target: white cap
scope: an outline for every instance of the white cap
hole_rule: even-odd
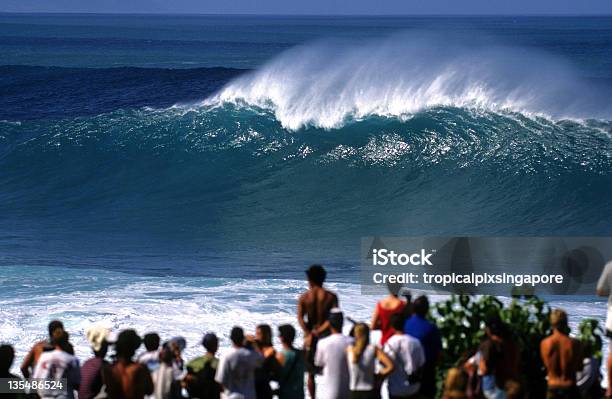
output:
[[[90,343],[94,351],[100,351],[104,343],[110,335],[110,330],[104,327],[100,326],[92,326],[86,331],[86,335],[87,339]]]

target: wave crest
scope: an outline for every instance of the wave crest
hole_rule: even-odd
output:
[[[373,116],[408,118],[418,111],[437,106],[445,106],[480,109],[498,112],[517,112],[557,119],[607,118],[612,114],[604,93],[578,78],[571,67],[558,58],[532,50],[494,45],[490,41],[470,39],[469,45],[437,34],[425,33],[411,33],[360,43],[345,41],[323,41],[289,50],[255,71],[233,80],[213,96],[203,101],[202,105],[213,106],[229,104],[269,109],[286,129],[295,130],[308,126],[327,128],[339,128],[349,120],[358,120]]]

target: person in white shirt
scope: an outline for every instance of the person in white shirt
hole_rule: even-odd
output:
[[[38,389],[38,395],[43,399],[74,399],[74,391],[78,389],[81,381],[79,361],[75,356],[68,352],[71,347],[68,341],[68,335],[65,331],[52,342],[54,349],[42,353],[39,358],[33,373],[32,377],[38,379],[56,380],[65,379],[66,386],[63,390],[55,389]]]
[[[391,318],[391,323],[394,333],[384,346],[384,350],[394,362],[394,371],[389,375],[388,382],[388,393],[390,399],[405,399],[417,397],[420,389],[419,374],[425,362],[425,357],[424,350],[419,340],[409,335],[403,333],[403,318],[399,315],[393,315]]]
[[[607,315],[605,324],[606,336],[612,339],[612,260],[606,264],[597,284],[597,295],[602,296],[608,296]],[[612,381],[612,351],[610,351],[607,362],[608,381]],[[606,392],[606,397],[612,396],[612,384],[608,384]]]
[[[393,370],[394,366],[392,361],[389,357],[382,349],[377,346],[370,344],[370,328],[364,323],[357,323],[354,327],[354,343],[347,348],[347,362],[349,367],[350,379],[350,387],[352,399],[371,399],[380,398],[380,390],[377,381],[383,381]],[[378,360],[383,366],[379,373],[376,373],[376,364]]]
[[[185,338],[179,336],[171,339],[163,345],[165,349],[169,349],[173,352],[174,358],[172,364],[174,379],[177,380],[182,380],[187,374],[184,368],[184,361],[182,357],[182,352],[186,346],[186,342]]]
[[[137,356],[136,360],[138,363],[145,364],[151,373],[152,373],[159,367],[160,363],[159,356],[160,358],[160,352],[159,348],[160,344],[160,336],[156,333],[148,333],[143,336],[143,341],[146,351]]]
[[[234,327],[231,332],[230,337],[233,344],[231,349],[221,358],[219,366],[216,373],[215,379],[219,384],[223,386],[224,391],[221,398],[230,399],[256,399],[255,382],[254,372],[263,362],[263,357],[257,350],[257,343],[253,340],[248,341],[250,348],[245,348],[245,337],[243,329],[239,327]]]
[[[152,396],[156,399],[173,399],[181,397],[181,387],[180,382],[174,378],[173,362],[174,356],[173,351],[166,347],[160,351],[160,361],[158,367],[151,374],[154,387],[154,392]]]
[[[330,311],[329,322],[331,333],[328,337],[320,339],[317,345],[314,362],[315,366],[323,369],[323,380],[324,398],[335,399],[346,399],[350,398],[350,380],[348,364],[346,358],[346,349],[352,342],[351,338],[342,334],[343,314],[339,309],[335,308]]]

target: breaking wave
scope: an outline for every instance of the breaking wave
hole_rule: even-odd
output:
[[[577,77],[570,66],[561,59],[535,50],[497,45],[484,39],[458,40],[431,33],[411,33],[357,43],[348,41],[324,41],[298,47],[285,52],[259,69],[232,80],[218,92],[201,103],[206,107],[227,104],[269,109],[286,129],[296,130],[307,125],[329,129],[340,127],[350,120],[360,120],[372,116],[394,117],[405,119],[422,110],[438,106],[468,108],[498,112],[516,112],[556,119],[608,119],[612,114],[612,110],[605,90]]]

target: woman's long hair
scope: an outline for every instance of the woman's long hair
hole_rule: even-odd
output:
[[[261,342],[259,342],[259,345],[264,347],[268,347],[272,346],[272,330],[269,324],[261,324],[256,326],[256,330],[257,329],[260,331],[261,335]]]
[[[352,362],[354,363],[358,363],[366,348],[370,342],[370,329],[366,324],[362,323],[357,323],[354,328],[354,342],[352,350],[353,357]]]

